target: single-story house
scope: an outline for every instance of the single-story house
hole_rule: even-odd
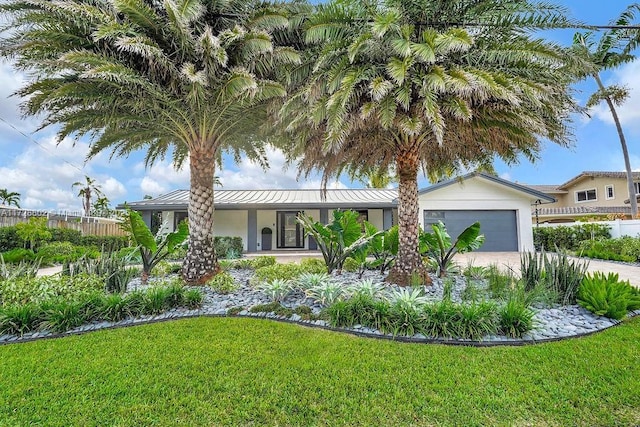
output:
[[[334,209],[353,209],[379,229],[387,229],[397,222],[397,189],[328,189],[325,194],[320,190],[216,190],[214,219],[216,236],[237,236],[242,237],[245,251],[252,252],[286,249],[317,250],[314,240],[304,236],[304,232],[296,220],[297,213],[302,212],[323,223],[328,223]],[[446,225],[453,238],[474,222],[479,220],[486,239],[482,251],[525,251],[533,249],[531,206],[536,203],[550,203],[554,201],[553,197],[527,187],[485,173],[472,173],[430,186],[419,192],[420,220],[423,229],[440,220]],[[156,198],[129,203],[129,207],[140,212],[149,224],[153,212],[162,212],[163,223],[172,228],[187,216],[189,190],[177,190]]]

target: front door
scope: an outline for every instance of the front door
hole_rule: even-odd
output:
[[[302,227],[300,225],[297,220],[298,211],[282,211],[277,213],[278,248],[303,248],[304,246]]]

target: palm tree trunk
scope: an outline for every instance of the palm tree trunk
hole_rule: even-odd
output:
[[[632,172],[628,150],[625,137],[621,125],[618,115],[613,102],[609,96],[605,96],[605,100],[611,112],[618,134],[622,149],[625,165],[627,180],[628,190],[631,208],[631,218],[635,220],[638,216],[638,207]],[[605,89],[598,73],[594,73],[594,78],[600,90],[603,94]]]
[[[412,276],[419,275],[425,285],[432,282],[427,274],[421,257],[419,253],[419,215],[418,194],[417,175],[419,167],[419,154],[416,144],[411,144],[407,147],[401,148],[396,156],[397,175],[399,180],[398,195],[399,247],[395,263],[386,280],[402,286],[412,285]]]
[[[190,150],[190,192],[188,212],[189,230],[188,250],[183,264],[182,273],[184,281],[189,284],[204,284],[219,271],[215,252],[213,231],[214,227],[214,199],[213,186],[215,167],[215,150],[204,148],[200,150]]]

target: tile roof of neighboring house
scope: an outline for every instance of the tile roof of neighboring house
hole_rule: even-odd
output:
[[[539,207],[537,210],[539,216],[565,215],[588,214],[618,214],[616,213],[631,214],[630,207],[620,206],[611,206],[607,207],[593,206],[575,206],[571,207]],[[535,208],[533,208],[531,212],[535,212]]]
[[[214,197],[216,209],[250,208],[255,205],[263,208],[276,207],[280,209],[290,207],[302,207],[306,208],[321,207],[349,208],[368,207],[397,207],[397,189],[327,189],[325,195],[321,190],[313,189],[304,189],[286,190],[274,189],[272,190],[215,190]],[[133,209],[142,210],[187,209],[189,196],[189,190],[176,190],[153,199],[139,201],[127,204]]]
[[[591,178],[589,177],[598,178],[602,177],[607,178],[611,178],[626,179],[626,172],[597,171],[583,171],[578,175],[563,184],[558,186],[559,189],[567,189],[571,186],[585,178]],[[640,179],[640,172],[632,172],[633,178],[636,179]]]
[[[568,192],[569,191],[559,189],[557,185],[525,185],[525,186],[535,190],[538,191],[549,194],[567,194]]]

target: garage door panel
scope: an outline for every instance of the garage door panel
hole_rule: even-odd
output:
[[[480,222],[481,228],[481,233],[485,235],[485,243],[478,251],[518,251],[518,238],[516,216],[516,212],[512,210],[494,210],[490,211],[476,210],[463,210],[461,211],[425,211],[425,225],[429,230],[429,224],[435,222],[439,219],[445,224],[450,235],[454,239],[465,229],[476,221]]]

